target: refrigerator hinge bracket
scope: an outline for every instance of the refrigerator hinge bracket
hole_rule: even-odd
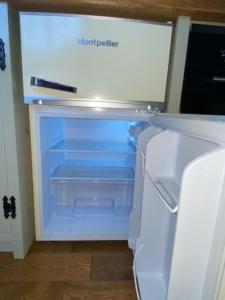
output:
[[[149,113],[154,115],[160,113],[161,112],[159,108],[156,106],[154,106],[148,105],[147,110]]]

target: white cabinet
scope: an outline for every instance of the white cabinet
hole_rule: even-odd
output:
[[[22,91],[20,41],[19,38],[19,23],[18,14],[14,11],[5,3],[0,3],[0,38],[4,44],[4,49],[1,53],[5,52],[5,68],[0,68],[0,165],[0,251],[8,250],[13,252],[15,258],[23,258],[25,255],[34,237],[32,193],[31,157],[30,153],[29,136],[28,108],[23,105],[23,95]],[[15,198],[16,212],[15,219],[12,214],[9,210],[9,217],[5,220],[3,209],[3,202],[2,200],[5,195],[8,199],[10,204],[13,196]]]
[[[8,183],[6,171],[6,167],[5,160],[6,162],[5,154],[4,139],[3,132],[3,128],[1,112],[0,110],[0,167],[0,197],[1,201],[0,210],[0,245],[2,241],[3,242],[4,242],[4,248],[5,250],[10,249],[11,237],[11,223],[10,219],[6,219],[4,216],[3,207],[3,198],[8,196]],[[3,243],[2,244],[2,249],[3,247]]]

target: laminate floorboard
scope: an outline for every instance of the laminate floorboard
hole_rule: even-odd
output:
[[[57,253],[31,253],[23,260],[8,260],[8,263],[4,263],[0,268],[0,282],[5,281],[3,282],[28,281],[26,282],[33,281],[41,282],[44,281],[70,281],[71,279],[76,280],[90,280],[91,254]]]
[[[104,282],[94,282],[90,281],[81,283],[73,282],[57,282],[35,283],[30,282],[12,283],[5,283],[2,287],[0,282],[1,295],[0,298],[2,300],[9,300],[13,299],[24,300],[50,300],[48,299],[57,300],[124,300],[136,300],[135,292],[133,288],[133,283],[130,281]]]
[[[95,253],[109,253],[107,254],[120,253],[130,254],[133,252],[128,248],[127,243],[128,242],[120,241],[106,241],[102,242],[73,242],[72,247],[72,252],[90,253],[94,254]]]
[[[102,254],[96,254],[92,255],[91,281],[92,280],[106,280],[110,281],[125,280],[132,280],[133,277],[131,269],[132,261],[132,255],[127,253],[114,253],[113,255],[108,253],[103,253],[105,254],[100,253]]]
[[[0,300],[85,300],[136,300],[136,296],[132,276],[132,252],[127,248],[127,243],[122,241],[114,242],[107,241],[105,242],[34,242],[28,254],[24,260],[14,260],[11,253],[0,253]]]

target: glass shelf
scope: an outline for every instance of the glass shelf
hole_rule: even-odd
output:
[[[50,182],[75,181],[110,181],[117,182],[115,181],[122,182],[134,182],[134,173],[132,169],[133,168],[123,167],[86,167],[62,166],[58,166],[50,176]]]
[[[56,144],[49,149],[50,152],[88,152],[101,153],[103,152],[107,153],[120,154],[135,154],[136,150],[134,144],[128,141],[127,142],[109,141],[79,140],[62,140]]]

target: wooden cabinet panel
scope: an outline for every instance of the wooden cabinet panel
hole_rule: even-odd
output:
[[[93,0],[65,0],[61,1],[55,0],[42,0],[38,1],[32,0],[10,0],[8,1],[21,10],[34,11],[38,11],[69,12],[85,14],[100,15],[120,17],[153,20],[159,20],[163,21],[170,20],[175,20],[180,15],[185,15],[190,16],[195,20],[203,20],[225,22],[225,3],[220,0],[210,1],[212,0],[197,0],[199,1],[192,0],[186,1],[188,0],[141,0],[137,1],[133,0],[126,0],[122,1],[116,0],[101,0],[97,1]]]

